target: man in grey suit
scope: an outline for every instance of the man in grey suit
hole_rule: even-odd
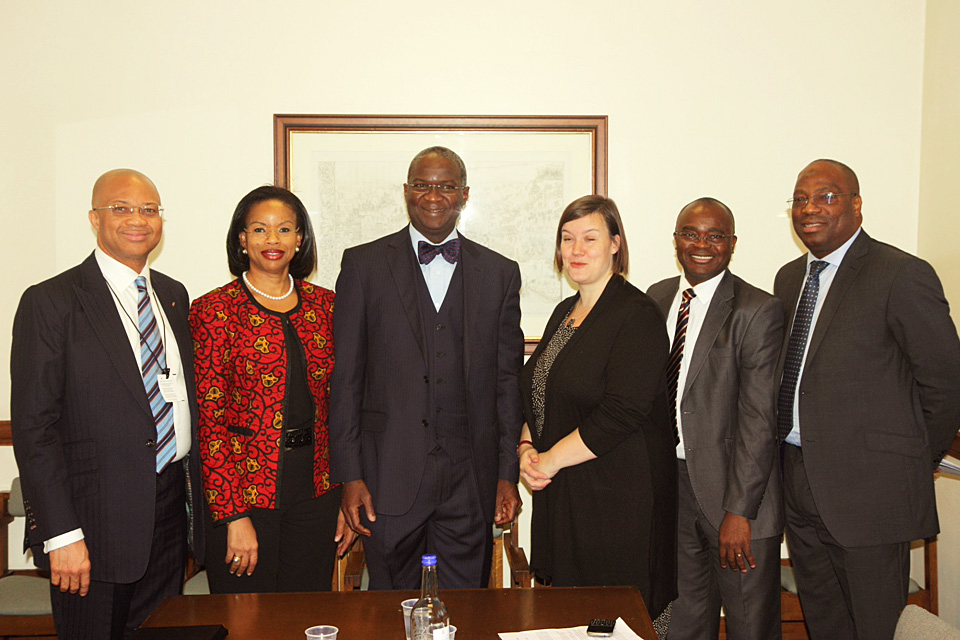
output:
[[[782,521],[775,424],[775,368],[783,333],[783,313],[780,301],[727,271],[736,242],[733,212],[714,198],[701,198],[685,206],[678,216],[674,235],[677,257],[685,274],[653,284],[647,292],[662,309],[674,341],[667,375],[680,442],[677,448],[679,481],[678,558],[678,598],[673,604],[669,634],[671,640],[718,638],[720,606],[724,606],[728,636],[737,640],[780,638],[779,553]]]
[[[960,427],[960,344],[939,279],[929,263],[871,238],[861,228],[861,201],[857,177],[849,167],[834,160],[816,160],[799,173],[791,202],[793,227],[809,253],[783,266],[775,278],[775,294],[784,301],[788,330],[779,361],[778,432],[784,444],[784,498],[786,510],[786,534],[806,623],[813,639],[892,638],[900,611],[906,604],[909,566],[909,541],[939,532],[932,474]]]
[[[464,164],[453,151],[431,146],[412,159],[403,189],[411,224],[396,233],[345,251],[338,280],[334,320],[336,366],[332,377],[330,423],[332,479],[343,483],[342,511],[349,526],[363,536],[371,589],[417,588],[420,581],[420,555],[428,551],[439,555],[441,588],[476,588],[485,586],[490,560],[492,522],[512,521],[519,507],[517,446],[522,420],[518,382],[523,350],[519,303],[519,265],[460,235],[455,226],[469,195]]]

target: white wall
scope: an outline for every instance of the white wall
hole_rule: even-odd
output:
[[[957,310],[960,306],[960,253],[957,249],[956,239],[960,233],[960,217],[956,216],[957,180],[960,170],[960,90],[956,81],[960,74],[960,44],[954,36],[960,27],[960,6],[952,0],[927,0],[922,128],[919,233],[919,253],[933,264],[942,280],[947,298],[953,303],[953,318],[957,320]],[[940,615],[960,627],[960,476],[941,476],[936,482],[941,531],[939,538]]]
[[[768,2],[753,0],[713,3],[689,1],[557,0],[395,3],[372,0],[337,2],[170,1],[162,3],[7,1],[0,3],[0,184],[6,243],[0,262],[5,278],[0,300],[0,361],[8,362],[10,326],[22,289],[80,261],[94,245],[85,214],[93,180],[107,168],[137,167],[155,179],[168,212],[164,241],[153,265],[182,280],[195,297],[228,279],[221,243],[234,203],[253,186],[272,181],[272,114],[277,113],[436,114],[605,114],[610,116],[609,193],[619,203],[633,251],[632,280],[641,287],[675,272],[670,236],[676,211],[693,198],[710,194],[730,204],[737,216],[739,241],[733,269],[767,289],[778,266],[801,253],[789,227],[785,208],[798,170],[815,157],[837,157],[860,173],[868,232],[912,252],[917,250],[924,82],[925,0]],[[0,452],[0,487],[16,474],[8,452]],[[8,417],[9,378],[0,374],[0,418]]]

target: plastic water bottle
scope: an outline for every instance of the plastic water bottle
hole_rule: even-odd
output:
[[[421,559],[422,566],[421,598],[416,602],[411,613],[411,640],[449,640],[449,614],[446,606],[439,597],[438,590],[437,558],[435,554],[424,554]]]

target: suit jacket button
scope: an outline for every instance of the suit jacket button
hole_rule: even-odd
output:
[[[425,419],[424,418],[421,422],[422,426],[424,427],[428,427],[429,425],[428,421]]]
[[[148,439],[145,443],[145,446],[152,448],[156,446],[156,440],[152,439]]]
[[[429,377],[425,375],[424,377],[423,375],[423,380],[425,383],[429,383]]]

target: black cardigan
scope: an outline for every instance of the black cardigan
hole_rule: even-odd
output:
[[[544,452],[577,427],[584,442],[599,458],[561,470],[544,490],[535,492],[532,532],[532,565],[538,576],[558,586],[634,584],[639,587],[652,617],[656,617],[676,595],[676,453],[666,394],[665,370],[670,346],[664,319],[655,302],[617,274],[612,277],[592,310],[556,358],[547,378],[543,435],[533,434],[534,446]],[[548,341],[579,297],[575,295],[559,303],[545,329],[543,338],[524,368],[520,381],[527,424],[534,424],[531,398],[533,369]]]

